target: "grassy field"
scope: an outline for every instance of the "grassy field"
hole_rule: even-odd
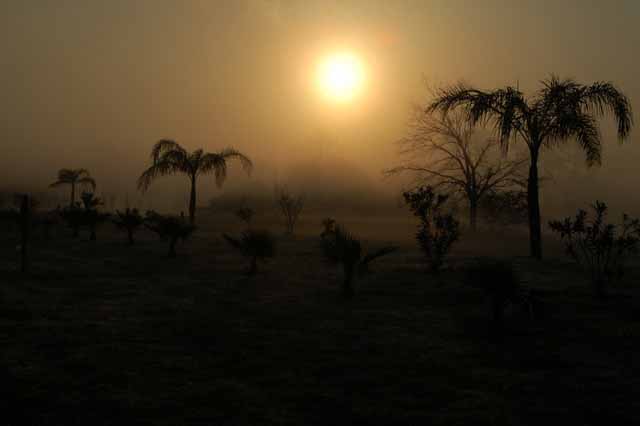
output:
[[[58,229],[56,239],[46,242],[34,235],[32,271],[25,277],[16,272],[16,240],[10,235],[0,241],[0,384],[1,425],[336,425],[537,425],[548,422],[570,425],[640,424],[638,353],[640,346],[640,305],[636,284],[640,270],[634,266],[605,303],[596,301],[578,268],[562,257],[559,245],[547,240],[547,259],[541,263],[528,259],[526,234],[501,235],[497,229],[464,239],[456,248],[447,270],[438,277],[427,274],[412,239],[413,225],[408,218],[354,217],[342,221],[374,248],[392,240],[402,249],[376,263],[371,274],[358,281],[355,300],[344,301],[340,292],[340,271],[322,260],[318,246],[321,216],[306,217],[297,236],[279,238],[277,257],[265,265],[256,277],[245,277],[246,262],[227,247],[220,234],[241,229],[231,216],[218,217],[201,213],[199,231],[179,249],[177,259],[166,259],[167,246],[145,232],[134,247],[124,247],[124,237],[108,225],[99,230],[97,242],[70,239],[67,229]],[[509,311],[506,337],[500,343],[488,339],[489,309],[481,292],[463,285],[461,268],[476,256],[495,256],[512,259],[524,284],[538,290],[544,306],[542,317],[533,321],[517,310]],[[263,219],[273,229],[282,229],[270,218]]]

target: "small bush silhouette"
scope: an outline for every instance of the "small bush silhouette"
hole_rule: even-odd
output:
[[[90,233],[89,240],[94,242],[97,238],[96,231],[98,226],[108,220],[110,214],[99,212],[98,207],[103,205],[103,201],[92,193],[88,192],[84,192],[81,194],[81,198],[84,208],[83,216],[84,214],[83,222],[89,229]]]
[[[126,208],[124,212],[116,210],[116,216],[114,217],[113,222],[117,228],[126,232],[127,234],[127,242],[130,247],[135,242],[134,237],[135,232],[144,224],[144,219],[137,209]]]
[[[464,282],[470,286],[482,289],[491,302],[492,319],[490,329],[493,337],[501,337],[504,330],[505,309],[510,305],[520,305],[530,318],[536,316],[539,304],[532,292],[521,285],[513,266],[510,262],[500,261],[482,261],[465,269]]]
[[[550,229],[559,234],[565,245],[566,253],[575,260],[589,275],[597,297],[602,298],[606,297],[606,290],[609,283],[622,275],[627,257],[637,252],[640,239],[640,220],[632,219],[625,214],[620,225],[606,223],[608,206],[597,200],[591,207],[594,214],[593,220],[588,218],[588,213],[584,210],[579,210],[574,218],[568,217],[561,221],[549,221]]]
[[[243,206],[235,210],[235,214],[241,221],[245,223],[248,228],[250,228],[255,212],[251,207],[247,206]]]
[[[452,246],[459,238],[459,223],[450,212],[444,212],[444,206],[449,196],[434,193],[433,187],[425,186],[412,191],[408,191],[403,194],[405,200],[414,214],[420,221],[419,227],[416,238],[427,259],[431,272],[437,272],[442,268],[444,261]]]
[[[195,230],[195,226],[186,221],[183,215],[179,217],[159,214],[153,211],[148,211],[146,214],[144,224],[150,230],[158,234],[161,240],[169,240],[169,246],[168,257],[172,258],[176,258],[176,247],[178,242],[187,240]]]
[[[295,195],[291,194],[286,186],[276,187],[275,194],[276,202],[285,220],[286,233],[290,235],[293,234],[295,226],[304,206],[304,197],[301,195]]]
[[[344,278],[342,287],[344,297],[351,298],[354,294],[353,281],[356,270],[360,275],[368,272],[369,265],[373,260],[396,251],[397,247],[387,246],[376,251],[363,256],[363,253],[360,241],[345,229],[336,223],[333,219],[323,221],[325,229],[321,235],[321,244],[324,256],[328,260],[333,263],[342,265],[344,273]]]
[[[225,234],[223,236],[228,243],[234,248],[240,251],[242,255],[249,259],[250,263],[248,274],[255,275],[258,271],[258,261],[267,259],[275,256],[276,246],[275,238],[268,231],[260,230],[245,230],[238,239]]]
[[[65,223],[72,231],[72,237],[76,239],[79,235],[79,231],[81,227],[85,222],[85,216],[84,212],[79,203],[75,203],[74,205],[65,207],[60,211],[60,215],[62,219]]]

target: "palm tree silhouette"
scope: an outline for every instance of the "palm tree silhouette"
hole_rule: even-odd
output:
[[[607,113],[612,114],[617,122],[617,133],[621,143],[629,135],[633,122],[632,111],[629,99],[610,82],[597,82],[590,85],[579,84],[571,79],[561,80],[553,75],[542,82],[542,88],[528,99],[518,88],[511,87],[485,92],[462,83],[438,90],[435,97],[426,112],[440,111],[445,113],[461,107],[472,124],[483,123],[493,123],[498,134],[503,148],[507,150],[511,142],[520,137],[528,147],[530,160],[527,190],[531,256],[542,259],[541,226],[539,191],[538,162],[541,148],[575,139],[586,154],[586,161],[588,166],[601,164],[601,134],[596,120]]]
[[[157,177],[181,173],[189,178],[191,185],[189,208],[189,217],[191,225],[195,223],[196,192],[197,177],[204,174],[214,173],[217,186],[220,187],[225,181],[227,174],[227,161],[233,159],[239,160],[244,170],[249,174],[253,167],[250,159],[235,149],[228,148],[215,153],[205,153],[201,148],[191,152],[187,151],[175,141],[163,139],[154,145],[151,152],[152,165],[144,171],[138,180],[139,190],[146,191]]]
[[[90,186],[94,191],[96,187],[96,181],[91,176],[87,169],[67,169],[63,168],[58,171],[57,181],[51,184],[50,187],[56,187],[64,185],[70,185],[71,187],[70,207],[75,207],[76,190],[76,186],[79,185],[82,187]]]

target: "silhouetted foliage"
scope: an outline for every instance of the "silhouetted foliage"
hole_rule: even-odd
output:
[[[159,214],[153,211],[148,211],[145,216],[145,226],[150,230],[158,234],[161,240],[169,240],[169,246],[168,257],[172,258],[176,258],[176,246],[178,242],[187,240],[195,230],[195,226],[189,223],[181,216],[179,217]]]
[[[144,224],[144,219],[137,209],[126,208],[125,211],[116,210],[116,215],[113,220],[113,222],[117,228],[126,232],[127,234],[127,242],[130,246],[135,243],[134,236],[135,232]]]
[[[480,204],[480,210],[481,214],[488,223],[496,225],[519,225],[527,222],[527,198],[526,191],[516,190],[509,190],[507,191],[489,191],[482,200]]]
[[[304,206],[304,197],[301,195],[295,195],[291,194],[286,186],[276,186],[275,191],[275,196],[276,202],[282,214],[285,221],[286,234],[293,234],[295,225]]]
[[[412,191],[408,191],[403,194],[406,203],[420,222],[416,238],[425,255],[430,268],[432,272],[438,272],[442,267],[446,257],[454,243],[459,239],[459,223],[455,218],[452,213],[444,210],[448,196],[435,193],[432,187],[426,186]]]
[[[76,185],[82,188],[90,187],[94,191],[96,187],[96,183],[89,173],[86,169],[60,169],[58,173],[58,177],[56,181],[49,186],[52,187],[56,187],[64,185],[71,185],[71,191],[69,207],[73,207],[75,204]]]
[[[522,286],[512,264],[505,261],[490,261],[484,260],[465,268],[464,283],[470,286],[481,289],[490,300],[492,321],[490,326],[490,330],[493,336],[499,338],[503,336],[504,328],[505,309],[510,305],[518,305],[532,318],[539,314],[539,303],[532,291]]]
[[[61,215],[61,209],[56,209],[38,213],[35,219],[38,224],[42,227],[44,240],[50,240],[53,228],[60,223]]]
[[[323,222],[325,229],[321,235],[321,245],[325,258],[333,263],[342,265],[344,273],[343,287],[343,295],[347,298],[352,298],[354,294],[353,281],[355,273],[363,274],[368,272],[370,263],[374,260],[397,250],[397,248],[392,246],[387,246],[363,256],[361,244],[358,239],[341,226],[335,223],[332,218]]]
[[[459,108],[463,110],[471,124],[492,122],[505,152],[513,140],[521,140],[526,144],[530,155],[530,164],[527,189],[531,255],[539,260],[542,256],[539,192],[538,161],[542,147],[550,147],[574,138],[586,154],[587,165],[601,164],[601,139],[597,119],[607,113],[611,113],[617,121],[617,132],[621,142],[629,135],[633,122],[630,100],[610,82],[597,82],[591,85],[582,85],[570,79],[560,80],[555,75],[542,82],[543,87],[531,98],[527,98],[518,88],[508,87],[487,92],[479,90],[461,83],[438,91],[427,112],[439,111],[446,114]]]
[[[96,231],[98,226],[107,221],[110,215],[99,211],[98,208],[103,205],[103,201],[92,193],[88,192],[82,192],[81,199],[84,207],[82,224],[83,222],[89,229],[90,235],[89,240],[94,242],[97,238]]]
[[[248,229],[243,232],[239,238],[235,238],[226,234],[222,234],[226,241],[234,248],[238,250],[244,256],[250,260],[250,266],[248,272],[249,275],[255,275],[258,271],[258,260],[265,260],[275,256],[276,246],[275,238],[268,231],[262,230],[254,230]]]
[[[218,187],[222,186],[227,176],[228,160],[238,159],[247,173],[251,172],[253,166],[250,159],[235,149],[228,148],[216,153],[205,153],[201,148],[190,153],[176,142],[171,140],[161,140],[153,146],[151,153],[152,165],[144,171],[138,180],[138,187],[145,192],[154,180],[159,177],[176,174],[184,174],[189,178],[191,187],[189,206],[189,218],[191,225],[195,222],[197,176],[213,173]]]
[[[520,171],[526,160],[521,158],[509,159],[500,153],[500,142],[495,139],[478,140],[475,129],[461,114],[445,115],[434,112],[426,112],[422,109],[417,111],[410,127],[410,134],[399,141],[400,154],[405,159],[402,165],[385,171],[390,175],[409,172],[415,176],[414,182],[419,186],[427,184],[440,191],[453,195],[459,195],[464,198],[468,206],[470,228],[475,231],[477,224],[477,216],[479,205],[489,193],[504,190],[521,182]]]
[[[85,221],[85,214],[79,203],[74,203],[74,206],[68,206],[64,208],[60,211],[61,218],[72,231],[72,238],[79,238],[79,232],[80,228],[84,225]]]
[[[255,212],[251,207],[247,206],[242,206],[235,210],[235,214],[239,219],[245,223],[248,228],[250,228]]]
[[[574,218],[568,217],[561,221],[549,221],[550,229],[559,234],[565,245],[566,253],[576,261],[589,275],[596,294],[600,298],[606,297],[606,291],[609,283],[622,275],[628,255],[637,253],[640,240],[640,220],[631,218],[625,214],[620,225],[616,225],[607,223],[607,207],[605,203],[597,201],[591,206],[594,214],[592,219],[588,219],[588,213],[584,210],[579,210]]]
[[[321,238],[322,238],[335,232],[336,220],[332,218],[328,217],[322,221],[323,228],[324,228],[322,233],[321,234]]]

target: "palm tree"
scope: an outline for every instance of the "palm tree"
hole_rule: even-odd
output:
[[[201,148],[190,153],[173,140],[161,140],[153,146],[151,153],[152,165],[144,171],[138,180],[138,188],[145,192],[157,177],[181,173],[189,178],[191,186],[189,209],[189,216],[191,225],[195,222],[196,194],[197,177],[204,174],[214,173],[217,186],[220,187],[225,181],[227,174],[227,160],[238,159],[245,171],[249,174],[252,169],[252,163],[250,159],[235,149],[228,148],[215,153],[205,153]]]
[[[75,202],[76,186],[79,185],[82,187],[90,186],[95,192],[96,184],[95,180],[91,176],[87,169],[67,169],[63,168],[58,171],[58,177],[56,182],[50,184],[50,187],[56,187],[64,185],[71,185],[71,190],[70,207],[75,207]]]
[[[445,113],[461,107],[471,124],[492,123],[497,131],[502,147],[506,150],[516,138],[521,138],[528,147],[530,159],[527,192],[531,256],[542,259],[538,164],[541,147],[552,147],[574,138],[586,154],[586,161],[588,166],[601,164],[601,137],[597,120],[606,113],[612,114],[617,122],[617,133],[621,143],[629,135],[633,122],[630,100],[610,82],[599,82],[589,85],[579,84],[571,79],[560,80],[554,75],[542,82],[542,88],[531,97],[527,97],[517,88],[511,87],[485,92],[461,83],[436,91],[436,97],[428,107],[427,112],[441,111]]]

